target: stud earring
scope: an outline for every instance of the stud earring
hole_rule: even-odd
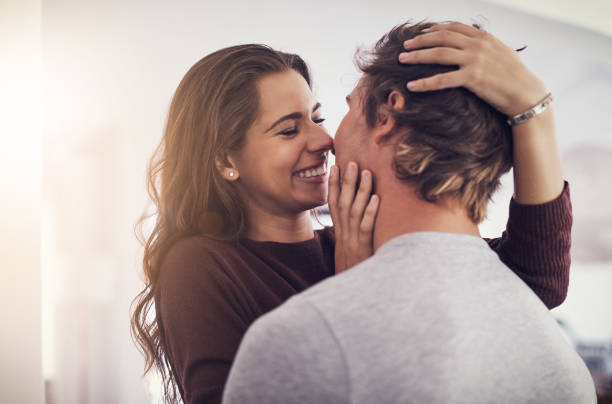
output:
[[[230,177],[234,177],[234,171],[230,171],[229,174]]]

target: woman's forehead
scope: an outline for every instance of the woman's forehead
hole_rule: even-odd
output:
[[[258,82],[259,102],[259,114],[261,118],[265,118],[268,114],[270,119],[295,112],[303,112],[311,109],[317,103],[307,82],[300,74],[293,70],[280,73],[275,73],[265,76]]]

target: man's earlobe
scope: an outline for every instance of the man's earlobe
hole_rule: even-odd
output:
[[[390,108],[384,108],[378,115],[378,121],[376,127],[373,129],[374,133],[374,143],[380,146],[383,146],[390,141],[394,137],[395,119],[390,112]]]

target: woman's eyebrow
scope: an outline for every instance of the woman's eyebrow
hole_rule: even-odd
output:
[[[294,112],[283,116],[273,123],[264,133],[266,133],[273,129],[274,127],[283,122],[287,120],[300,119],[304,116],[301,112]],[[318,102],[314,107],[313,106],[312,112],[314,112],[320,108],[322,104]]]
[[[295,113],[288,114],[280,118],[271,125],[264,133],[266,133],[273,129],[276,126],[286,120],[300,119],[303,117],[302,113],[298,112],[293,112]]]

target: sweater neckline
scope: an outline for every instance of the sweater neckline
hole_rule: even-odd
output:
[[[439,246],[441,251],[449,251],[460,250],[464,251],[471,250],[489,249],[487,243],[480,237],[468,234],[458,233],[424,231],[422,232],[414,232],[402,234],[391,239],[379,247],[378,251],[374,255],[385,254],[403,247],[413,251],[422,245],[428,247]]]
[[[248,244],[254,246],[260,246],[277,247],[281,248],[286,247],[308,247],[314,244],[318,244],[320,236],[319,231],[315,230],[313,238],[308,239],[303,241],[295,242],[289,242],[267,241],[263,241],[255,240],[244,237],[240,237],[239,240],[241,243]]]

